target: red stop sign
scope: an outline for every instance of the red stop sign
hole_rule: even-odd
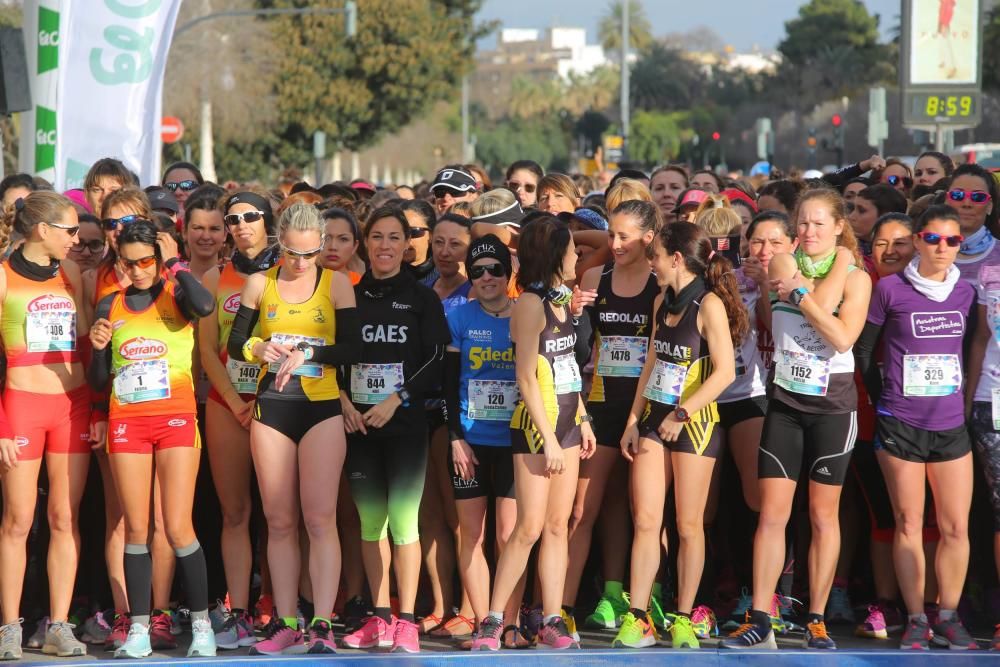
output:
[[[184,126],[181,120],[176,117],[163,117],[161,121],[161,139],[164,144],[171,144],[177,142],[182,138],[184,131]]]

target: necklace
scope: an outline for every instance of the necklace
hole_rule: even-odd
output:
[[[486,312],[494,316],[495,317],[499,318],[501,313],[505,311],[511,304],[512,300],[508,297],[507,301],[503,307],[498,310],[494,311],[489,309],[480,301],[480,307]]]

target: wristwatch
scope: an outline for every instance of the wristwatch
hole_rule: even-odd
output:
[[[591,423],[595,420],[593,420],[593,416],[589,414],[585,414],[583,415],[578,417],[579,421],[581,424],[587,422]]]
[[[686,409],[682,407],[678,406],[673,412],[676,421],[680,422],[685,423],[690,421],[690,416]]]
[[[791,291],[789,295],[788,301],[793,305],[799,306],[804,297],[809,293],[808,289],[804,287],[800,287]]]
[[[300,341],[296,346],[296,349],[303,352],[305,361],[311,360],[314,354],[314,351],[312,346],[304,341]]]
[[[405,388],[400,388],[396,393],[401,401],[403,407],[409,407],[411,395]]]

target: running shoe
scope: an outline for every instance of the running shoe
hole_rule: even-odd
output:
[[[586,628],[603,629],[616,629],[622,622],[624,615],[628,613],[630,602],[627,594],[623,592],[619,597],[605,596],[601,597],[593,613],[586,617],[584,624]]]
[[[113,630],[105,618],[104,612],[98,610],[83,623],[81,638],[85,643],[99,645],[105,643]]]
[[[783,635],[793,632],[805,630],[799,625],[795,621],[796,613],[795,604],[802,604],[799,600],[779,594],[775,594],[772,599],[772,606],[770,611],[771,625],[776,634]]]
[[[737,629],[721,640],[717,646],[721,649],[777,649],[774,632],[771,627],[763,628],[748,620]]]
[[[902,650],[908,650],[929,651],[929,644],[932,635],[929,623],[926,618],[910,620],[905,629],[902,638],[900,648]]]
[[[239,614],[229,614],[220,631],[215,634],[216,647],[226,650],[234,650],[241,647],[253,646],[256,642],[252,621],[246,611]]]
[[[679,613],[670,629],[672,645],[676,649],[697,649],[701,647],[695,632],[691,617]]]
[[[360,628],[362,624],[372,613],[372,609],[361,596],[355,596],[347,601],[344,605],[344,624],[346,632],[351,633]]]
[[[323,620],[317,620],[311,624],[308,630],[308,640],[307,638],[308,653],[313,654],[331,654],[336,653],[335,643],[333,630],[328,622]]]
[[[209,619],[212,625],[213,630],[216,634],[220,633],[227,620],[230,615],[230,608],[221,600],[217,600],[215,605],[209,611]]]
[[[481,623],[477,633],[473,638],[470,646],[470,650],[475,651],[496,651],[500,649],[502,633],[503,633],[503,620],[489,614]]]
[[[663,611],[662,601],[656,596],[651,596],[647,613],[652,624],[665,632],[669,630],[675,619],[675,614]]]
[[[272,618],[271,623],[264,629],[265,638],[252,646],[249,651],[249,655],[285,655],[304,654],[307,650],[302,632],[297,629],[290,628],[279,618]]]
[[[402,619],[398,619],[395,624],[395,630],[393,634],[393,642],[391,648],[391,652],[396,653],[419,653],[420,649],[419,638],[419,629],[416,623]]]
[[[115,613],[111,632],[105,641],[104,651],[113,651],[121,647],[126,640],[129,632],[131,623],[127,612]]]
[[[832,624],[841,623],[848,623],[853,625],[856,622],[852,606],[846,588],[838,587],[834,586],[831,590],[826,612],[825,617],[825,621]]]
[[[177,607],[169,612],[171,622],[170,631],[173,636],[177,637],[183,633],[183,623],[185,622],[190,626],[190,610],[185,607]]]
[[[630,648],[637,649],[655,646],[658,640],[658,636],[655,626],[649,620],[636,618],[633,613],[629,611],[623,617],[620,628],[612,644],[612,648]]]
[[[696,637],[700,639],[709,639],[713,633],[718,636],[718,631],[717,620],[714,611],[706,605],[700,605],[693,610],[690,618],[692,627]]]
[[[544,618],[541,607],[522,607],[521,612],[523,634],[531,641],[537,640],[538,635],[542,627]]]
[[[44,616],[38,621],[34,633],[30,636],[25,644],[25,647],[31,649],[39,649],[44,645],[46,635],[50,621],[49,616]]]
[[[560,616],[552,619],[541,627],[538,637],[538,646],[545,648],[559,650],[574,648],[579,649],[580,647],[579,642],[571,636],[562,617]]]
[[[191,623],[191,628],[192,640],[187,653],[187,658],[198,657],[215,657],[217,652],[217,647],[215,638],[215,634],[212,628],[211,621],[207,619],[193,619]]]
[[[747,587],[742,587],[740,595],[723,628],[730,631],[738,628],[745,622],[746,616],[752,606],[752,597]]]
[[[824,621],[807,623],[805,635],[803,641],[803,647],[807,649],[836,650],[836,646],[835,642],[829,635]]]
[[[345,636],[341,641],[344,647],[356,649],[383,648],[391,648],[393,644],[396,622],[395,617],[392,623],[388,623],[377,616],[370,616],[358,630]]]
[[[575,642],[580,642],[580,636],[577,630],[575,617],[569,614],[565,610],[561,610],[560,614],[566,626],[568,632]]]
[[[979,649],[978,643],[973,639],[962,623],[957,613],[947,620],[941,620],[939,616],[937,620],[933,625],[931,642],[935,645],[953,650],[975,650]]]
[[[864,622],[856,628],[855,634],[860,637],[880,639],[884,639],[888,638],[888,629],[883,608],[880,602],[868,606],[868,614]]]
[[[150,628],[139,623],[131,623],[126,640],[122,645],[114,651],[114,658],[129,658],[134,659],[143,658],[149,656],[152,652],[150,633]]]
[[[75,625],[65,622],[54,622],[49,624],[45,634],[42,649],[42,653],[60,657],[83,656],[87,654],[87,648],[85,644],[77,639],[73,632]]]
[[[172,621],[169,612],[158,610],[154,610],[150,618],[150,624],[148,628],[148,635],[149,641],[153,649],[159,651],[167,651],[176,649],[178,645],[171,628]]]
[[[0,660],[20,660],[22,656],[22,628],[23,618],[0,627]]]
[[[257,629],[263,629],[269,625],[274,615],[274,607],[272,595],[261,595],[258,600],[255,606],[254,617],[254,627]]]

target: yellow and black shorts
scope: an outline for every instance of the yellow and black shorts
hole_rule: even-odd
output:
[[[672,442],[664,442],[660,436],[657,429],[665,418],[673,411],[674,406],[657,403],[649,401],[639,424],[639,437],[652,440],[674,452],[688,453],[713,458],[718,458],[722,448],[722,440],[718,421],[700,421],[692,420],[685,424],[676,441]]]
[[[518,402],[511,421],[511,445],[513,454],[531,454],[542,453],[544,443],[541,434],[532,420],[523,402]],[[578,394],[567,395],[572,397],[572,401],[560,401],[557,413],[555,417],[555,434],[560,444],[561,448],[565,449],[581,445],[582,436],[577,417],[578,405]]]

